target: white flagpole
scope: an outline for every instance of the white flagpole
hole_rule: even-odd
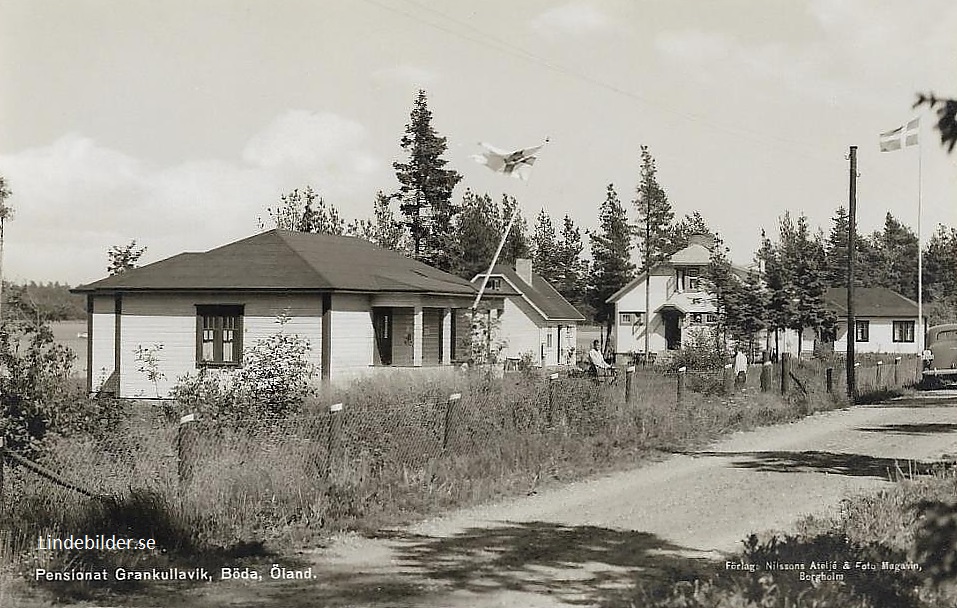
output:
[[[506,241],[510,233],[511,228],[520,210],[517,199],[515,201],[515,208],[510,219],[490,265],[484,277],[479,291],[472,307],[473,311],[477,309],[478,305],[487,285],[491,273],[498,259]]]
[[[918,247],[918,346],[918,356],[921,357],[924,349],[924,341],[925,337],[923,312],[922,273],[922,252],[923,248],[922,231],[922,142],[923,136],[921,126],[921,122],[918,117],[918,211],[917,225]]]

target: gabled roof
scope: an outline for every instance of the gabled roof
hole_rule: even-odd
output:
[[[916,302],[888,288],[879,287],[872,288],[854,287],[854,313],[856,317],[918,317],[918,307]],[[825,295],[825,307],[839,315],[847,315],[847,288],[829,288]]]
[[[499,264],[493,267],[490,277],[499,276],[505,278],[509,286],[514,289],[514,294],[519,295],[540,312],[547,321],[584,321],[585,317],[542,277],[536,273],[531,274],[532,283],[528,284],[518,276],[514,269],[506,265]],[[485,272],[473,277],[472,283],[480,287]],[[513,295],[504,288],[493,293],[497,295]]]
[[[410,292],[475,296],[476,290],[470,282],[359,238],[354,237],[310,234],[280,230],[271,230],[201,253],[184,253],[76,288],[76,292],[147,290],[303,290],[372,292]]]

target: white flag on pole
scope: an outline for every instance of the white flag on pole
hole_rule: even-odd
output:
[[[521,149],[509,152],[480,141],[480,145],[486,150],[481,154],[472,156],[473,159],[494,171],[508,175],[524,181],[528,181],[533,166],[537,159],[537,154],[548,142],[547,138],[544,143],[537,146]]]
[[[880,152],[886,152],[899,150],[905,146],[911,146],[919,144],[919,118],[915,118],[905,125],[889,131],[880,134]]]

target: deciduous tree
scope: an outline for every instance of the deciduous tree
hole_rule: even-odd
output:
[[[136,249],[136,241],[135,239],[125,246],[112,246],[108,252],[108,265],[107,270],[110,276],[119,274],[135,268],[138,261],[148,248],[144,247]]]

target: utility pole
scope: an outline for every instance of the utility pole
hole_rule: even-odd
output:
[[[646,195],[645,247],[645,293],[644,332],[644,365],[647,366],[650,360],[649,347],[649,343],[650,321],[651,317],[650,310],[650,271],[651,267],[650,244],[650,225],[651,197]],[[616,324],[618,319],[615,319]]]
[[[856,190],[857,168],[857,146],[850,146],[849,153],[850,168],[849,183],[849,210],[847,280],[847,352],[846,359],[847,391],[849,402],[854,405],[856,394],[855,351],[856,329],[856,322],[854,310],[854,286],[855,282],[854,271],[855,248],[856,242]]]

